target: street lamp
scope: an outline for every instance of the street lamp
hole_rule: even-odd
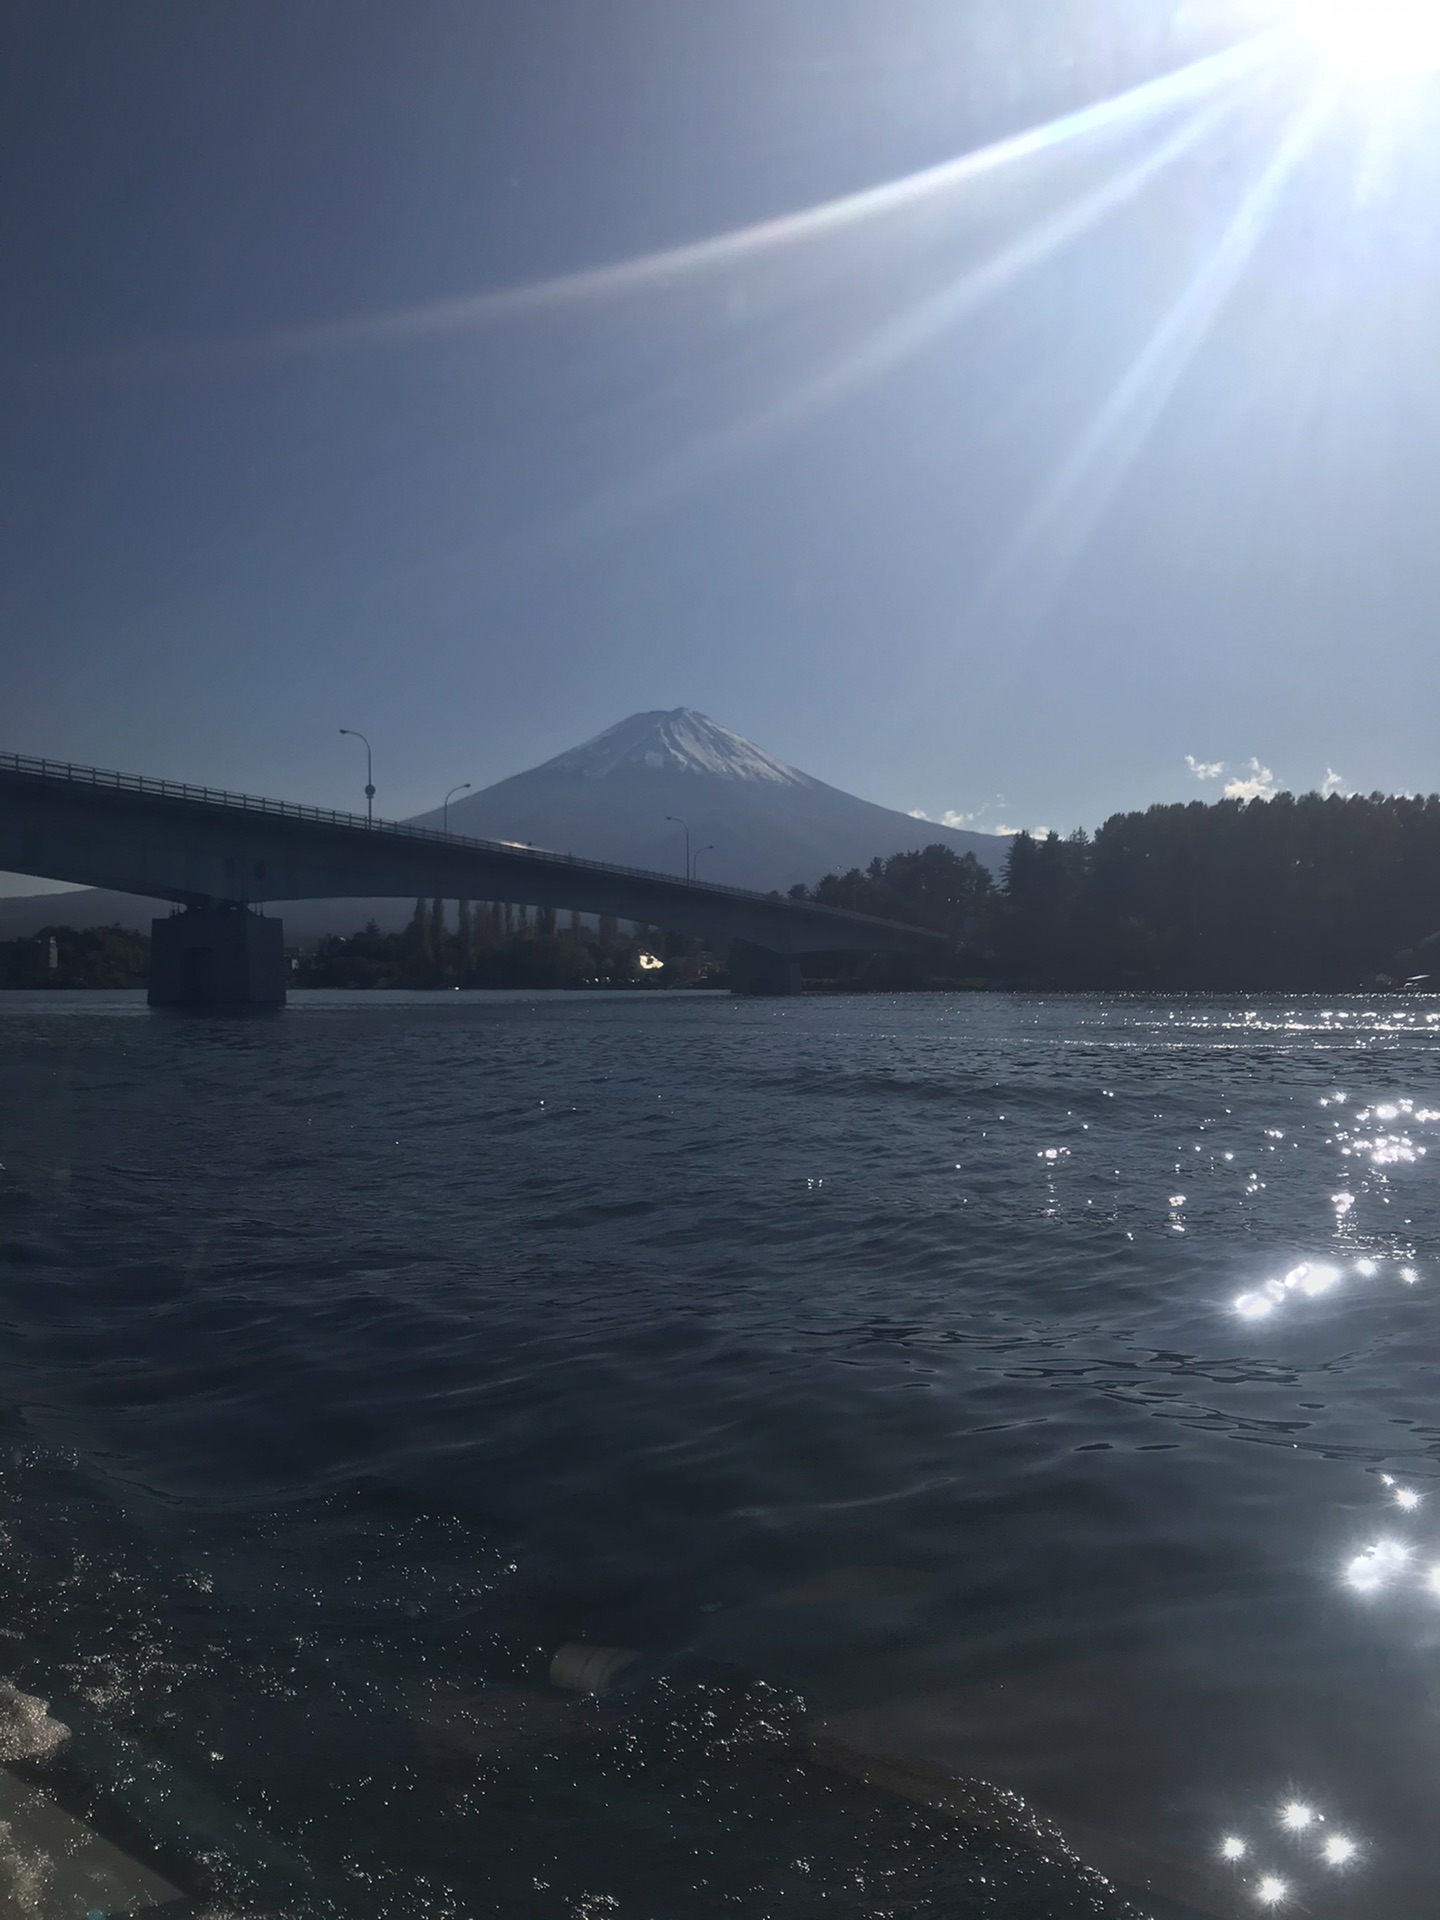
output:
[[[666,819],[669,823],[681,825],[685,838],[685,876],[688,884],[691,877],[690,852],[690,831],[687,823],[678,817],[666,815]]]
[[[470,790],[471,784],[467,782],[452,788],[446,795],[442,807],[442,831],[448,833],[448,807],[451,799],[458,792]]]
[[[373,800],[375,792],[373,777],[371,746],[367,738],[357,730],[341,728],[340,734],[360,739],[365,747],[367,758],[367,781],[365,789],[367,804],[367,825],[373,825]]]
[[[698,876],[698,860],[704,852],[714,850],[714,843],[706,843],[708,844],[696,850],[691,861],[691,878],[693,882]]]

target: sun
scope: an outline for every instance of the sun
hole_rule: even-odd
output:
[[[1362,79],[1416,77],[1440,69],[1440,0],[1293,0],[1293,12],[1300,31],[1342,76]]]

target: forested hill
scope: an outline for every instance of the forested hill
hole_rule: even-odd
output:
[[[1281,796],[1270,800],[1163,806],[1111,818],[1091,840],[1017,837],[1007,862],[1004,955],[1008,967],[1023,975],[1081,985],[1224,989],[1340,990],[1440,969],[1440,798]]]
[[[1429,974],[1440,988],[1440,797],[1280,795],[1270,800],[1165,805],[1112,817],[1093,835],[1014,837],[999,887],[973,865],[935,848],[821,882],[814,892],[821,899],[945,927],[967,947],[966,970],[1021,985],[1109,989],[1347,991]]]

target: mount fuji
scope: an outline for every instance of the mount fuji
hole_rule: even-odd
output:
[[[854,797],[797,769],[701,713],[682,708],[636,714],[571,750],[449,806],[450,831],[481,837],[523,841],[552,850],[646,869],[684,873],[685,849],[681,820],[687,824],[698,878],[762,890],[814,883],[823,875],[938,842],[998,872],[1008,844],[1001,837],[949,828]],[[422,824],[439,826],[436,813],[419,816]]]
[[[698,878],[764,891],[814,883],[826,873],[866,867],[873,859],[940,843],[998,873],[1009,844],[1005,838],[947,827],[859,799],[791,766],[699,712],[683,708],[635,714],[570,751],[450,804],[447,823],[452,833],[508,841],[654,871],[684,874],[686,822]],[[89,889],[0,899],[0,940],[33,933],[43,926],[145,925],[152,915],[169,912],[167,903]],[[404,925],[411,902],[331,899],[283,904],[287,938],[305,943],[321,934],[352,932],[372,916],[383,929]],[[439,828],[442,811],[415,816],[415,823]]]

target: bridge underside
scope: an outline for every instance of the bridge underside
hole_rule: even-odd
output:
[[[500,901],[597,915],[688,933],[735,955],[737,983],[751,991],[795,991],[802,955],[844,952],[940,954],[946,943],[922,930],[813,905],[542,852],[261,801],[72,768],[53,771],[43,763],[0,760],[0,869],[172,900],[185,911],[154,923],[151,998],[153,1005],[276,1005],[284,1001],[282,923],[249,911],[251,904],[326,898],[434,898]]]

